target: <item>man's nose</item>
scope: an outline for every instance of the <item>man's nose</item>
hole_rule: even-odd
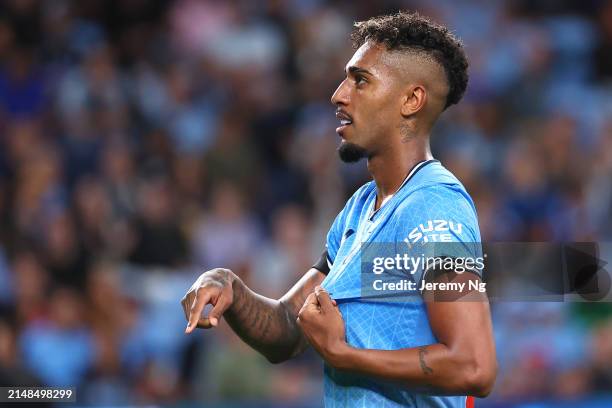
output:
[[[346,84],[347,80],[345,78],[340,84],[336,90],[333,94],[331,98],[331,103],[334,105],[347,105],[348,103],[348,94]]]

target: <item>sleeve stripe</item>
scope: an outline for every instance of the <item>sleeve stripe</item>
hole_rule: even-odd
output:
[[[312,267],[318,270],[324,274],[327,275],[329,272],[331,268],[332,263],[330,260],[327,249],[322,254],[320,258]]]

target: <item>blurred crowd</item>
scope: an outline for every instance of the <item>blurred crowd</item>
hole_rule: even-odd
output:
[[[337,158],[336,118],[329,98],[343,77],[344,66],[352,54],[349,35],[353,21],[403,8],[418,11],[448,25],[465,43],[470,62],[470,83],[464,100],[444,114],[433,135],[433,154],[462,180],[476,202],[483,239],[490,241],[606,241],[612,238],[612,1],[510,1],[492,0],[385,1],[263,0],[259,1],[169,0],[4,0],[0,6],[0,384],[77,386],[79,403],[113,405],[217,401],[276,401],[283,405],[316,405],[321,395],[321,361],[312,351],[285,365],[271,366],[239,341],[226,326],[193,336],[183,336],[185,322],[179,300],[201,271],[220,266],[231,268],[255,290],[270,297],[280,296],[319,258],[330,223],[355,189],[369,179],[364,164],[344,165]],[[492,305],[501,371],[491,399],[576,398],[612,390],[612,308],[610,304],[504,303]]]

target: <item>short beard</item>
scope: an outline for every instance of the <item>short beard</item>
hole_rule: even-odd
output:
[[[344,162],[348,163],[352,163],[357,162],[363,158],[367,158],[368,154],[365,149],[355,144],[347,142],[342,142],[338,149],[339,158]]]

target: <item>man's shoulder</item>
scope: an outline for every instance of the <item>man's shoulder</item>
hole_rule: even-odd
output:
[[[415,176],[406,193],[404,202],[408,203],[418,201],[426,201],[431,205],[435,205],[435,200],[454,201],[466,201],[473,207],[473,202],[469,194],[464,186],[456,176],[439,162],[436,162],[431,165],[427,166]]]
[[[375,185],[374,181],[369,181],[364,184],[354,192],[352,196],[348,199],[345,206],[345,210],[348,209],[353,209],[357,207],[362,207],[366,202],[372,192],[375,191]]]
[[[368,195],[374,190],[375,190],[375,182],[372,180],[365,183],[355,191],[350,200],[357,199],[367,198]]]
[[[430,188],[434,189],[447,188],[451,191],[465,190],[465,188],[458,178],[438,161],[434,161],[429,165],[422,168],[414,177],[411,183],[411,189],[416,190]]]
[[[353,194],[347,201],[342,209],[337,216],[331,229],[338,228],[344,229],[348,222],[352,223],[359,219],[364,210],[368,199],[375,189],[373,181],[371,181],[366,183],[356,190]]]
[[[402,212],[407,211],[414,213],[419,207],[425,212],[436,212],[440,210],[456,207],[471,208],[475,210],[475,206],[473,200],[461,184],[451,184],[441,183],[439,184],[429,184],[413,190],[403,198],[403,200],[398,205],[398,210]]]
[[[459,219],[476,221],[477,217],[474,202],[461,182],[447,169],[440,165],[438,166],[428,166],[427,172],[422,172],[412,185],[398,205],[395,215],[401,218],[416,219],[426,218],[431,219],[442,218],[452,216]]]

